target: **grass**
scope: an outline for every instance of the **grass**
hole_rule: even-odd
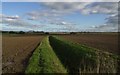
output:
[[[46,73],[67,73],[66,69],[65,69],[54,52],[51,47],[49,43],[48,37],[44,37],[46,38],[43,40],[39,46],[34,52],[31,58],[30,58],[28,66],[25,72],[26,74],[31,73],[41,73],[39,74]]]
[[[65,40],[58,37],[56,37],[50,36],[49,38],[51,46],[52,46],[54,51],[58,57],[61,61],[65,68],[67,68],[69,73],[116,73],[117,71],[117,65],[118,67],[117,63],[118,59],[117,61],[118,56],[108,52],[102,51],[100,51],[100,50],[85,46],[86,45],[81,45],[68,41]]]
[[[25,73],[27,74],[32,73],[41,73],[39,74],[48,73],[53,73],[51,74],[60,73],[69,73],[75,75],[73,74],[86,73],[116,73],[117,71],[117,66],[118,56],[114,54],[108,52],[102,51],[99,50],[94,48],[83,45],[78,44],[68,41],[65,40],[61,38],[57,37],[50,36],[49,38],[47,37],[46,36],[38,47],[34,52],[32,56],[29,61],[28,66],[26,69]]]

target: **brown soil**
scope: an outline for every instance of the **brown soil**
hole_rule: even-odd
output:
[[[116,34],[111,33],[113,34],[92,34],[88,33],[90,34],[84,34],[70,35],[65,35],[61,36],[63,37],[67,40],[73,41],[77,43],[86,45],[92,47],[102,50],[105,50],[113,53],[118,54],[118,34],[114,33]]]
[[[28,64],[28,60],[32,54],[32,53],[37,46],[40,42],[42,40],[43,36],[3,36],[2,39],[2,72],[5,73],[19,73],[24,72],[24,71],[26,67],[27,62]]]

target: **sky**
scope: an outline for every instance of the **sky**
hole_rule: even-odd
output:
[[[0,18],[2,18],[2,20],[0,23],[1,26],[2,24],[2,30],[7,31],[36,31],[55,32],[78,32],[82,31],[97,32],[117,32],[118,30],[118,3],[116,2],[2,2],[2,14],[0,14]]]

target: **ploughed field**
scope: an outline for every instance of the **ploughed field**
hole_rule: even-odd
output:
[[[20,72],[24,72],[25,68],[27,64],[27,62],[30,56],[34,50],[38,45],[42,39],[44,37],[42,36],[3,36],[2,39],[2,72],[5,73],[13,73]]]
[[[105,33],[107,34],[103,33],[104,34],[100,33],[86,33],[84,34],[69,35],[62,35],[63,38],[67,40],[72,41],[76,43],[82,44],[92,47],[99,49],[105,51],[103,50],[117,54],[119,53],[118,42],[118,34],[116,33]]]

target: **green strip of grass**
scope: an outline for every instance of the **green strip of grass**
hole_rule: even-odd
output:
[[[69,73],[116,73],[117,71],[117,65],[118,67],[117,62],[118,56],[108,52],[102,51],[89,47],[82,45],[76,44],[72,42],[67,41],[57,37],[54,37],[50,36],[49,38],[51,46],[52,46],[55,53],[56,53],[63,64],[65,68],[66,67],[68,69]]]
[[[45,73],[67,73],[66,69],[65,69],[61,63],[52,49],[49,43],[48,38],[47,36],[44,40],[43,38],[43,40],[39,46],[34,52],[32,56],[29,61],[28,66],[25,72],[25,73],[29,74],[27,73],[42,73],[40,74]]]

